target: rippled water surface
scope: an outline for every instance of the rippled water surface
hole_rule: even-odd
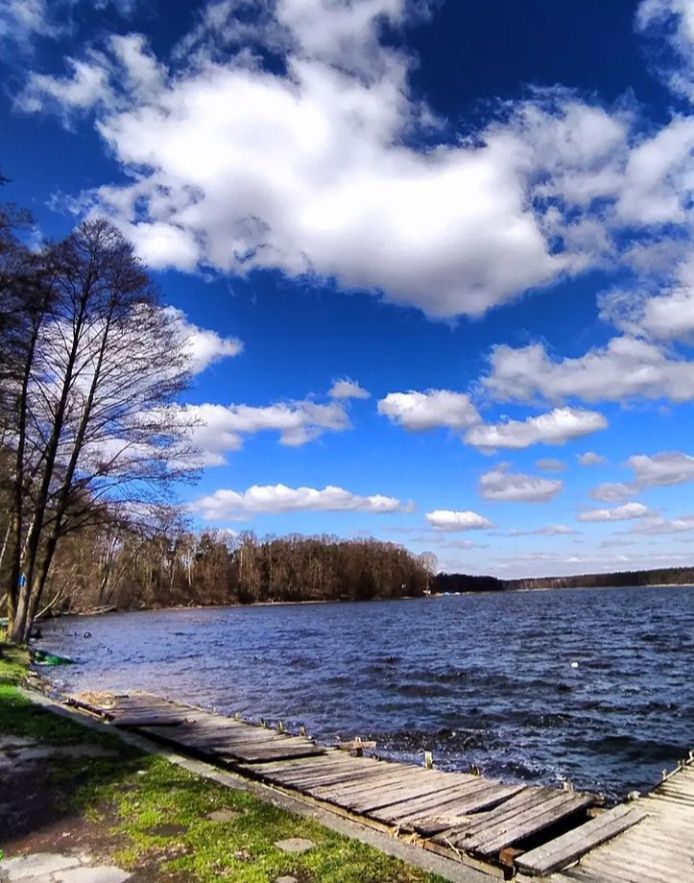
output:
[[[60,619],[46,625],[41,646],[71,655],[81,664],[51,671],[58,685],[76,689],[144,689],[256,719],[284,720],[290,729],[304,723],[312,735],[323,738],[360,736],[377,740],[382,755],[420,758],[422,750],[432,750],[438,767],[465,770],[473,762],[487,774],[505,779],[552,782],[569,777],[577,786],[601,790],[613,798],[634,788],[646,789],[694,745],[694,587],[659,589],[572,590],[455,596],[410,601],[158,611]]]

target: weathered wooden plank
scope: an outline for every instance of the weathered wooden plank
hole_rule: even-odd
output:
[[[605,850],[604,854],[596,853],[590,864],[592,870],[604,867],[628,868],[630,873],[640,874],[650,879],[661,880],[667,883],[674,880],[687,879],[686,872],[692,869],[691,858],[677,855],[673,853],[664,854],[660,851],[642,848],[644,844],[636,844],[636,849],[632,843],[632,847],[629,851]],[[679,874],[683,869],[685,873],[683,877]]]
[[[305,760],[287,761],[279,762],[275,764],[267,764],[263,766],[262,771],[265,775],[271,772],[288,772],[292,771],[297,772],[304,770],[310,766],[311,769],[323,766],[347,765],[357,763],[356,759],[348,757],[332,750],[328,749],[324,755],[310,762]],[[244,765],[243,769],[252,774],[255,770],[253,764]]]
[[[442,823],[446,823],[445,827],[449,829],[456,827],[456,834],[461,832],[463,828],[475,825],[479,819],[486,818],[488,814],[505,805],[513,798],[524,791],[528,787],[518,783],[514,785],[504,785],[497,782],[481,780],[480,785],[475,789],[463,789],[460,794],[453,793],[446,801],[419,812],[418,816],[423,819],[427,818]]]
[[[460,839],[454,832],[451,836],[456,844],[464,837],[473,837],[499,823],[504,823],[514,816],[544,802],[559,792],[543,788],[531,786],[524,786],[514,795],[499,805],[487,811],[477,813],[474,819],[467,820],[460,832]]]
[[[484,855],[494,855],[504,848],[519,842],[594,804],[596,799],[591,795],[561,793],[552,799],[510,819],[508,823],[500,825],[476,837],[472,848]]]
[[[232,730],[221,727],[214,731],[208,729],[204,730],[200,729],[193,724],[182,723],[174,732],[168,728],[163,728],[156,725],[143,726],[142,728],[149,734],[166,738],[174,738],[182,744],[190,744],[196,747],[213,746],[220,743],[229,744],[242,744],[246,742],[270,742],[282,737],[263,731],[255,732],[250,728],[246,730]]]
[[[480,812],[487,807],[494,806],[509,796],[507,789],[495,783],[482,781],[478,787],[469,786],[463,793],[443,793],[438,800],[434,800],[425,808],[420,807],[412,809],[405,806],[400,809],[396,820],[398,824],[422,830],[422,826],[428,830],[437,831],[452,827],[444,817],[448,813],[462,814],[468,812]]]
[[[271,773],[278,781],[285,781],[303,785],[316,785],[323,781],[328,782],[337,781],[342,779],[368,775],[378,775],[378,769],[370,767],[358,767],[334,763],[298,772],[277,770]]]
[[[365,794],[361,793],[353,796],[345,805],[361,813],[371,813],[384,807],[405,806],[410,806],[412,801],[418,798],[441,794],[447,786],[445,782],[431,780],[427,782],[423,776],[424,780],[414,784],[410,782],[401,783],[399,787],[391,786],[377,789],[377,792],[371,791]]]
[[[646,813],[632,806],[628,804],[615,807],[575,829],[517,858],[515,864],[523,870],[533,875],[545,875],[561,869],[572,863],[590,850],[611,839],[646,818]]]
[[[595,879],[602,880],[609,876],[616,878],[625,883],[677,883],[688,880],[687,874],[677,873],[682,870],[672,863],[664,872],[657,869],[647,860],[642,860],[637,855],[631,854],[625,859],[621,859],[607,852],[605,855],[595,860],[587,870],[592,874]]]
[[[266,778],[276,783],[287,787],[307,789],[329,784],[339,783],[347,781],[362,781],[377,775],[379,770],[368,767],[360,769],[356,768],[334,767],[312,773],[305,773],[300,775],[278,771],[269,773]]]
[[[410,825],[423,835],[430,836],[454,828],[459,835],[462,826],[471,823],[473,815],[488,809],[490,810],[504,803],[507,799],[512,798],[523,786],[507,786],[495,785],[490,788],[472,795],[468,798],[452,803],[442,809],[438,808],[426,814],[422,814],[410,821]]]
[[[257,763],[287,758],[300,758],[321,755],[324,749],[309,743],[292,745],[278,744],[265,747],[247,747],[234,749],[228,754],[224,754],[215,752],[215,756],[234,761],[238,760]]]
[[[341,805],[361,814],[370,814],[386,806],[406,806],[409,801],[422,797],[438,793],[442,790],[442,784],[433,781],[420,783],[415,785],[407,781],[401,781],[354,794],[347,799],[341,798]]]
[[[323,787],[331,789],[333,794],[347,799],[358,794],[387,786],[392,787],[410,785],[424,777],[420,776],[420,771],[402,770],[397,767],[389,766],[382,770],[375,769],[373,776],[363,782],[358,781],[341,783],[333,786],[319,786],[319,790]]]
[[[495,786],[495,783],[489,782],[477,777],[475,782],[459,784],[441,788],[438,792],[410,800],[406,806],[398,805],[385,806],[379,809],[374,809],[372,813],[374,817],[391,824],[395,824],[399,817],[413,817],[419,814],[425,814],[433,807],[447,803],[452,803],[465,797],[480,791],[486,791]]]

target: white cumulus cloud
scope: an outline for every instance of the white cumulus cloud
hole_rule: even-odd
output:
[[[638,489],[632,485],[616,482],[605,482],[590,490],[590,496],[594,499],[601,502],[620,502],[636,493]]]
[[[492,528],[493,524],[483,516],[473,511],[468,510],[464,511],[448,510],[435,510],[426,514],[426,518],[429,523],[434,529],[442,531],[462,531]]]
[[[642,327],[663,336],[693,324],[677,279],[670,290],[653,289],[653,260],[638,260],[638,252],[690,251],[694,214],[694,117],[683,112],[656,126],[626,102],[607,108],[558,86],[537,90],[458,139],[450,139],[432,109],[411,89],[410,76],[417,59],[384,38],[384,28],[402,28],[429,6],[400,0],[216,0],[204,6],[167,65],[154,55],[141,34],[105,35],[99,43],[67,58],[63,75],[30,72],[15,104],[26,112],[56,111],[65,117],[92,110],[97,131],[123,173],[125,183],[98,187],[84,196],[86,204],[116,221],[151,267],[194,271],[200,266],[243,276],[258,268],[374,294],[396,304],[418,308],[431,317],[479,316],[532,290],[591,269],[630,271],[629,294],[646,290]],[[547,366],[548,378],[534,394],[557,400],[573,394],[594,401],[642,395],[685,401],[693,396],[688,363],[667,350],[639,338],[639,330],[576,359],[558,362],[531,347],[516,351],[515,361],[528,361],[531,374],[522,387],[534,388],[532,368]],[[690,0],[645,0],[638,9],[637,27],[669,42],[678,57],[668,82],[684,95],[693,81]],[[24,15],[29,30],[42,27],[43,0],[8,0],[13,22]],[[498,348],[488,389],[503,398],[513,398],[500,361],[513,361],[509,348]],[[595,381],[603,367],[609,382]],[[413,147],[424,135],[427,149]]]
[[[691,362],[667,352],[648,341],[627,336],[613,338],[604,348],[596,348],[577,358],[551,358],[542,344],[533,344],[518,349],[502,344],[493,349],[490,359],[491,372],[483,379],[483,385],[492,396],[503,401],[533,401],[539,398],[554,401],[575,397],[592,402],[620,400],[639,397],[650,399],[666,398],[678,403],[694,399],[694,368]]]
[[[694,10],[690,0],[643,0],[638,8],[636,23],[640,30],[668,40],[677,57],[663,72],[670,86],[675,92],[685,95],[694,101]]]
[[[202,464],[208,466],[225,464],[225,453],[242,448],[244,437],[267,431],[279,432],[281,444],[288,446],[300,446],[314,440],[326,432],[340,432],[350,428],[350,420],[343,406],[335,401],[326,404],[318,403],[308,400],[300,400],[261,406],[253,406],[241,404],[226,405],[211,403],[182,406],[181,419],[187,424],[194,423],[191,440],[201,454]]]
[[[531,530],[514,529],[509,531],[508,536],[513,537],[542,536],[564,536],[575,535],[576,531],[572,528],[563,524],[551,524]]]
[[[535,464],[538,469],[548,472],[562,472],[566,469],[566,465],[563,461],[553,458],[542,458],[537,460]]]
[[[206,520],[243,520],[254,515],[304,511],[362,511],[380,514],[407,511],[411,511],[412,506],[393,497],[381,495],[359,496],[339,487],[329,485],[322,489],[307,487],[292,488],[282,484],[272,485],[254,485],[242,492],[226,489],[220,489],[195,501],[190,508]]]
[[[606,462],[607,458],[604,456],[592,451],[588,451],[577,455],[577,462],[582,466],[593,466],[600,465]]]
[[[192,372],[198,374],[214,363],[222,359],[237,356],[243,351],[243,344],[238,338],[221,336],[214,330],[201,328],[188,320],[183,312],[175,308],[169,307],[167,311],[173,319],[183,347],[188,354],[190,359]]]
[[[478,422],[480,418],[476,408],[467,394],[440,389],[423,392],[414,391],[390,393],[378,402],[378,413],[401,425],[407,430],[416,431],[442,427],[457,429],[466,428]]]
[[[523,421],[509,420],[504,423],[473,426],[465,435],[465,442],[482,450],[492,451],[499,448],[522,449],[540,443],[551,445],[563,445],[566,441],[608,428],[608,423],[605,417],[597,412],[565,407],[556,409],[548,413],[534,417],[530,417]]]
[[[558,479],[549,479],[541,477],[509,472],[507,464],[502,464],[480,477],[479,485],[480,493],[484,498],[497,501],[524,502],[544,502],[556,496],[563,489],[563,482]]]
[[[628,464],[634,472],[635,484],[641,487],[672,485],[694,481],[694,457],[681,452],[662,452],[655,455],[636,455],[629,458]]]
[[[357,382],[349,378],[343,378],[333,382],[333,384],[328,394],[331,398],[338,399],[366,399],[370,397],[370,393]]]
[[[694,516],[684,516],[672,518],[666,518],[660,515],[645,519],[633,527],[629,532],[635,534],[652,534],[656,535],[663,534],[677,534],[688,533],[694,530]]]
[[[635,502],[631,502],[615,508],[596,509],[580,513],[577,519],[583,522],[607,522],[625,520],[630,520],[643,518],[651,514],[649,508],[643,504]]]

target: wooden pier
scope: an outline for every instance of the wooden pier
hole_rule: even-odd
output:
[[[120,727],[130,728],[188,754],[231,768],[240,774],[396,836],[499,877],[560,883],[671,883],[694,880],[694,762],[690,759],[646,797],[604,812],[596,795],[534,785],[506,784],[470,773],[454,773],[362,756],[317,744],[305,734],[289,735],[281,724],[273,729],[135,691],[126,695],[89,693],[68,697],[68,703]]]

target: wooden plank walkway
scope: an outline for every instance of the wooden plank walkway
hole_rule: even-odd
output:
[[[575,841],[571,845],[569,837],[561,838],[519,858],[517,864],[523,873],[517,878],[519,882],[527,880],[538,881],[536,874],[545,874],[542,879],[556,883],[692,883],[694,879],[694,754],[645,796],[616,808],[574,832]],[[601,818],[615,828],[607,842],[594,842],[593,835],[598,831]],[[630,822],[622,829],[619,820]]]
[[[293,735],[186,705],[143,692],[121,695],[90,693],[68,697],[68,702],[118,726],[129,727],[183,751],[231,767],[239,773],[396,835],[402,834],[424,847],[506,878],[515,873],[519,883],[694,883],[694,753],[646,796],[591,817],[599,800],[595,795],[531,785],[507,784],[470,774],[446,772],[350,754],[340,750],[318,745],[305,735]]]
[[[535,846],[587,820],[586,810],[599,802],[597,796],[530,785],[506,784],[472,774],[447,772],[369,757],[357,757],[340,750],[319,745],[304,735],[291,735],[148,694],[135,692],[124,695],[89,693],[68,697],[68,702],[118,726],[128,727],[182,750],[234,768],[238,773],[310,800],[396,836],[403,835],[427,848],[500,876],[513,871],[513,859],[529,843]],[[511,847],[510,857],[504,854]]]

